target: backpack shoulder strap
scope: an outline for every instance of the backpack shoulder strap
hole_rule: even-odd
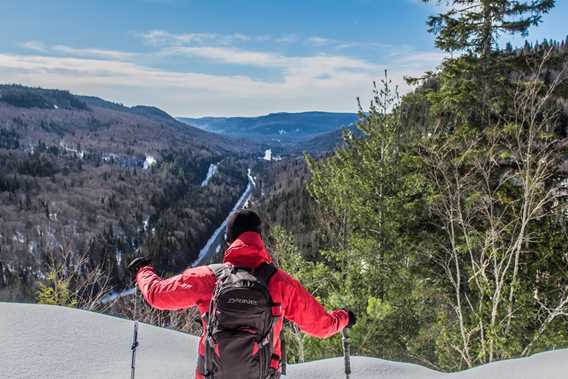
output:
[[[258,279],[260,281],[265,285],[267,286],[271,278],[277,270],[276,266],[274,264],[270,263],[264,263],[257,267],[255,271],[255,275]]]
[[[221,263],[217,264],[212,264],[208,265],[209,269],[215,274],[217,280],[218,279],[219,279],[225,270],[227,266],[225,264]]]

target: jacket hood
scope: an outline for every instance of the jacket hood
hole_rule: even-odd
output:
[[[224,257],[224,263],[230,263],[236,267],[255,268],[264,263],[272,263],[272,259],[266,249],[260,234],[256,232],[245,232],[240,235],[229,247],[226,251]]]

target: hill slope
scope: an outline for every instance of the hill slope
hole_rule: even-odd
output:
[[[132,322],[99,314],[54,306],[0,303],[0,335],[2,339],[0,346],[0,366],[3,378],[128,378],[130,371],[130,347],[132,336]],[[503,361],[455,374],[445,374],[415,365],[393,362],[372,358],[352,357],[353,378],[364,379],[378,378],[387,379],[429,379],[442,378],[467,379],[471,378],[488,379],[563,379],[568,369],[568,349],[540,354],[526,359]],[[139,334],[140,345],[137,352],[136,369],[136,378],[170,378],[191,377],[194,371],[197,342],[197,337],[147,325],[141,324]],[[287,378],[336,379],[344,378],[342,357],[289,366]]]
[[[65,91],[35,88],[13,85],[0,85],[0,129],[16,133],[19,144],[26,147],[37,144],[39,140],[48,145],[57,145],[64,139],[67,144],[81,145],[82,149],[99,151],[103,150],[121,153],[128,151],[135,154],[154,153],[163,149],[189,148],[223,152],[240,152],[253,145],[237,144],[226,138],[187,125],[176,120],[165,112],[155,107],[143,106],[128,107],[95,97],[77,96]]]
[[[190,263],[214,230],[232,208],[247,184],[246,173],[255,143],[242,143],[183,124],[159,109],[147,106],[128,107],[95,97],[77,96],[65,91],[0,84],[0,300],[27,301],[34,299],[38,282],[45,280],[51,255],[58,259],[72,252],[76,260],[89,259],[89,267],[101,266],[111,278],[111,286],[122,288],[130,281],[125,274],[125,265],[138,248],[142,247],[155,257],[160,267],[173,271]],[[217,172],[207,186],[201,186],[211,164],[219,166]]]

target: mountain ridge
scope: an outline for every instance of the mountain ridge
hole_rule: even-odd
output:
[[[357,113],[310,111],[306,112],[277,112],[254,117],[202,117],[198,118],[176,117],[180,121],[211,132],[227,136],[238,137],[257,140],[274,146],[298,144],[319,136],[351,126],[358,120]]]
[[[197,149],[212,149],[218,152],[237,152],[258,150],[252,141],[235,144],[233,139],[211,133],[180,122],[166,112],[154,106],[138,105],[130,107],[93,96],[75,95],[67,91],[29,87],[18,85],[0,85],[0,129],[15,131],[27,146],[41,140],[49,144],[58,144],[63,136],[67,135],[71,143],[98,149],[105,147],[92,141],[103,140],[114,149],[123,145],[124,150],[134,150],[138,153],[145,153],[143,147],[155,153],[162,149],[189,147],[193,146]]]

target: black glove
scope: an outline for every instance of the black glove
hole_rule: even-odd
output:
[[[345,327],[350,328],[351,328],[356,324],[357,320],[357,318],[355,314],[351,311],[347,309],[345,310],[348,311],[349,317],[348,325]]]
[[[151,259],[141,256],[143,257],[138,257],[133,259],[128,265],[127,267],[130,272],[131,272],[135,277],[138,272],[140,268],[151,264]]]

